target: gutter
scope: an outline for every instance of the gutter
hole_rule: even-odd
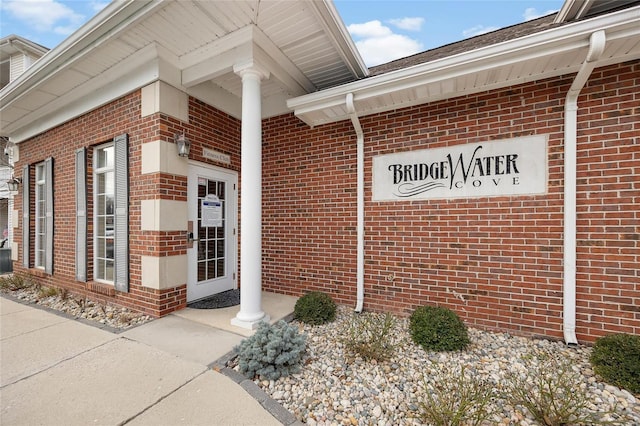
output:
[[[448,81],[457,76],[469,74],[539,57],[543,58],[552,55],[572,55],[578,50],[587,47],[587,38],[597,29],[607,30],[609,40],[622,39],[638,35],[638,24],[640,20],[640,5],[627,9],[545,30],[515,39],[423,63],[333,87],[287,100],[288,108],[294,110],[295,115],[312,127],[348,119],[348,114],[343,113],[345,94],[354,93],[360,101],[406,89],[415,89],[433,81]],[[503,87],[549,77],[569,74],[578,70],[581,64],[577,63],[569,68],[548,70],[538,74],[503,82],[491,88]],[[368,110],[361,110],[362,116],[408,106],[409,102]],[[636,55],[623,56],[613,61],[608,60],[607,64],[636,59]],[[436,96],[429,96],[420,99],[415,103],[420,104],[440,99]],[[445,94],[447,99],[463,93],[454,92]],[[315,113],[327,110],[328,114],[316,115]],[[480,87],[477,91],[486,91],[489,87]]]
[[[606,42],[605,30],[600,30],[591,34],[589,48],[586,58],[579,70],[567,94],[565,104],[564,139],[565,148],[564,157],[564,246],[563,263],[564,267],[563,274],[563,326],[564,338],[567,345],[577,345],[576,328],[576,205],[577,179],[576,175],[577,163],[577,100],[581,91],[603,53]]]
[[[357,137],[357,268],[356,272],[357,288],[357,296],[355,312],[359,313],[363,311],[364,293],[364,137],[363,132],[354,104],[354,98],[353,93],[347,93],[345,103]]]

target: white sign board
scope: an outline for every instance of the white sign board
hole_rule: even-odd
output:
[[[231,159],[230,155],[226,154],[206,148],[203,148],[203,156],[204,158],[220,162],[226,164],[231,164]]]
[[[413,151],[377,156],[373,158],[373,201],[430,199],[537,194],[547,193],[547,137],[543,135],[522,137],[504,140]]]
[[[219,227],[223,226],[222,203],[217,196],[212,194],[208,194],[205,198],[201,200],[201,227]]]

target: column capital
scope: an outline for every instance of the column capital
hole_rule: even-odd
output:
[[[264,67],[257,63],[252,59],[250,60],[238,63],[233,66],[233,71],[242,78],[246,75],[253,75],[257,76],[260,80],[264,79],[268,79],[270,76],[270,72]]]

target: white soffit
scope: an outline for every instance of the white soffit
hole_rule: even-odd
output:
[[[367,75],[367,70],[330,0],[302,1],[274,0],[250,0],[222,1],[116,0],[59,46],[51,51],[19,78],[0,91],[0,114],[3,133],[18,141],[33,136],[35,130],[43,131],[100,105],[111,101],[139,87],[134,85],[162,80],[238,118],[241,102],[241,79],[231,70],[236,62],[252,58],[270,71],[270,78],[261,83],[266,105],[262,112],[265,117],[288,112],[285,99],[322,89],[340,82],[352,81]],[[128,82],[115,83],[114,76],[120,78],[124,73]],[[105,81],[105,88],[99,87],[99,81]],[[144,57],[146,62],[141,64],[138,57]],[[64,105],[74,105],[67,110]]]
[[[551,29],[508,41],[397,70],[289,100],[287,104],[301,120],[312,126],[350,119],[345,102],[347,93],[353,93],[357,114],[362,116],[396,109],[485,91],[576,72],[586,57],[591,33],[601,29],[606,30],[607,42],[605,51],[597,66],[602,66],[640,59],[640,6]]]

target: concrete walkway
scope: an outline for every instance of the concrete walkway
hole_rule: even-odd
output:
[[[270,398],[251,381],[223,365],[232,348],[244,338],[241,334],[189,319],[190,315],[207,319],[206,312],[188,309],[118,334],[32,305],[27,305],[0,296],[0,424],[7,425],[279,425],[299,424],[294,416]],[[286,310],[293,306],[290,300],[281,307]]]

